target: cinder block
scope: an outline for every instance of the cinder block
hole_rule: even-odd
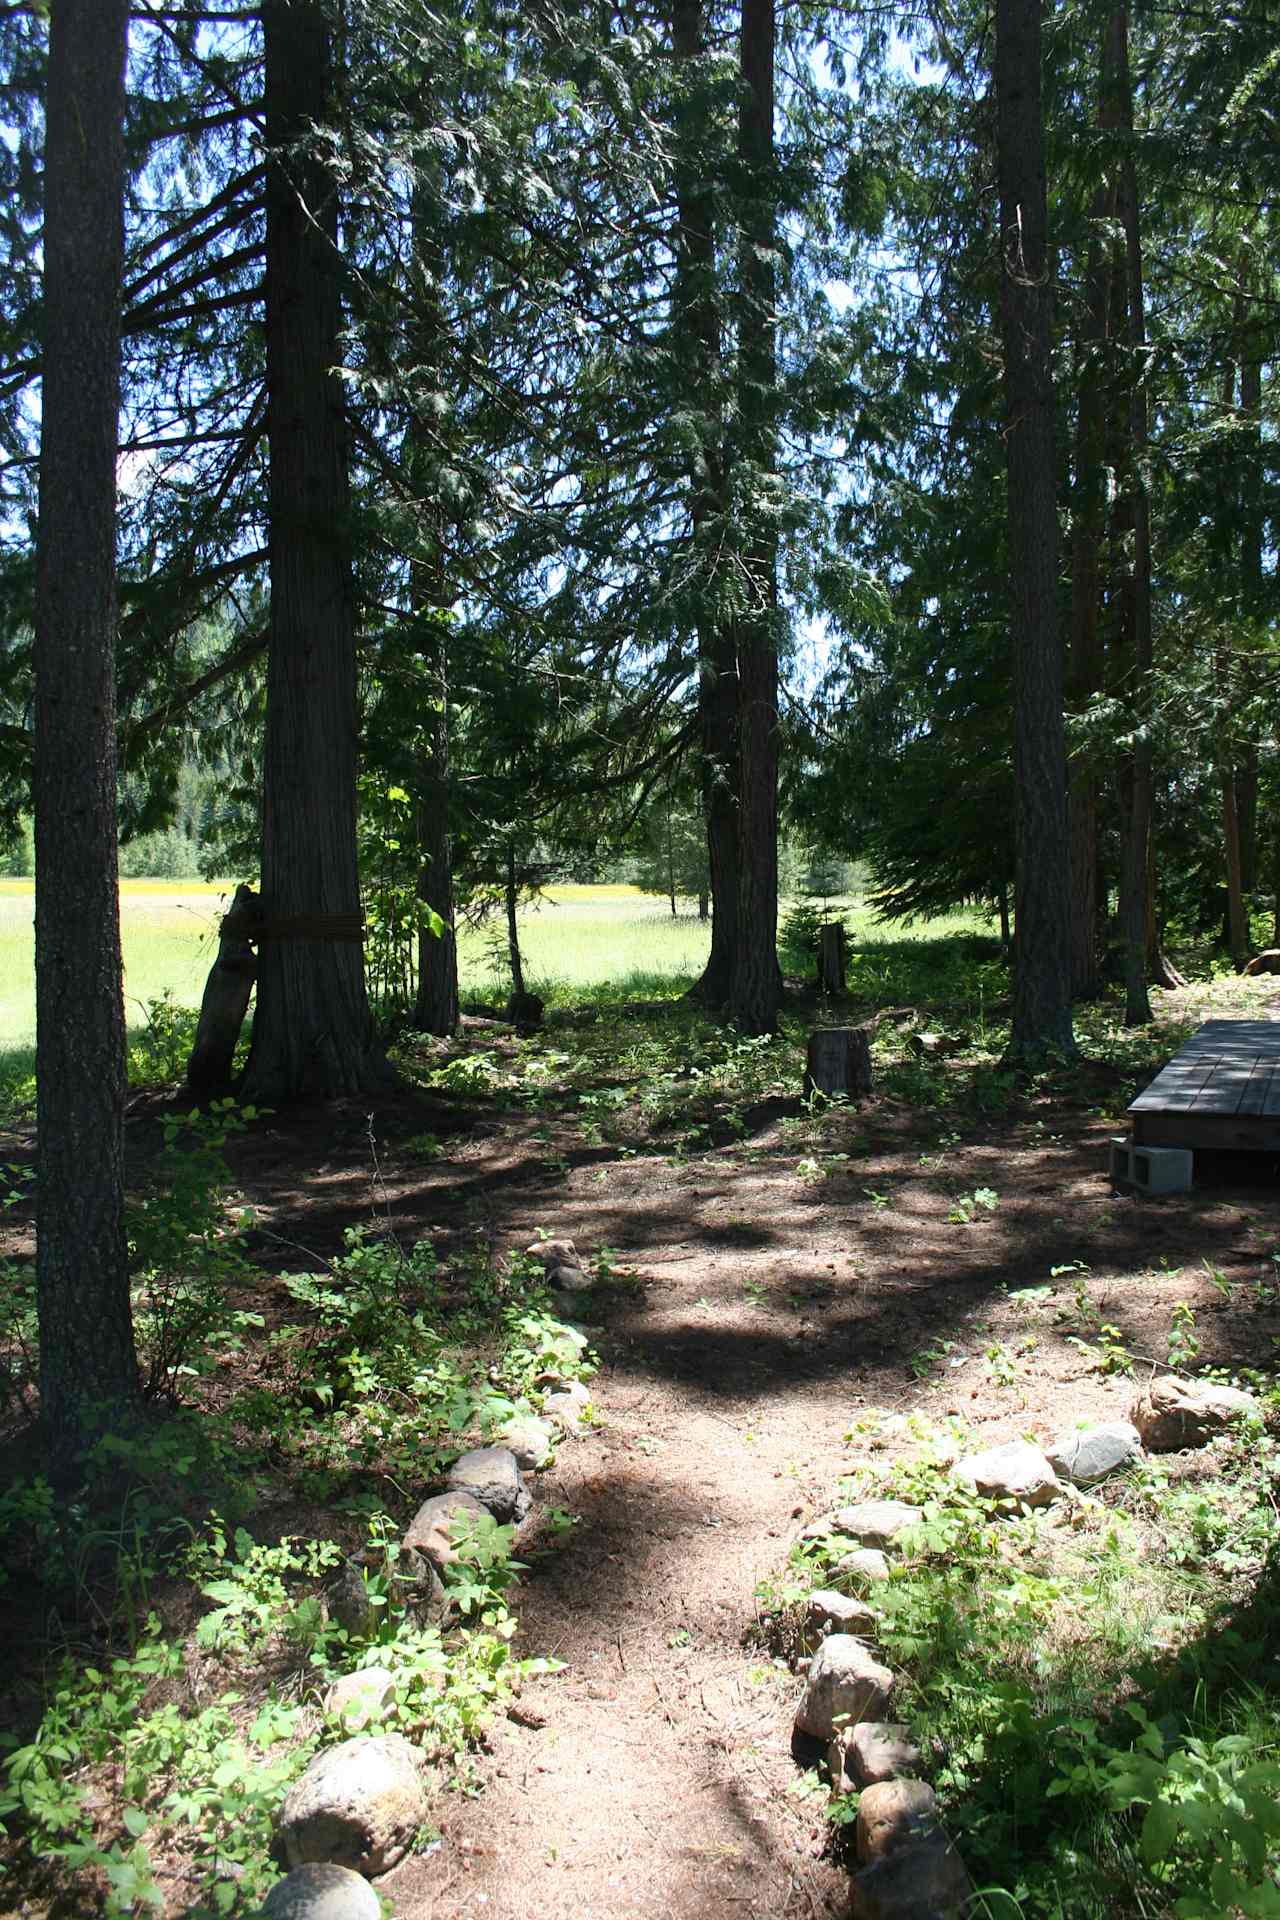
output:
[[[1128,1183],[1132,1178],[1130,1163],[1131,1143],[1127,1136],[1113,1136],[1110,1143],[1110,1178],[1113,1183]]]
[[[1192,1185],[1193,1153],[1189,1149],[1141,1146],[1135,1143],[1130,1150],[1131,1179],[1135,1185],[1153,1193],[1174,1193],[1190,1191]]]
[[[1113,1183],[1128,1184],[1154,1194],[1186,1192],[1192,1190],[1193,1154],[1191,1149],[1139,1145],[1122,1136],[1112,1138],[1110,1145],[1110,1177]]]

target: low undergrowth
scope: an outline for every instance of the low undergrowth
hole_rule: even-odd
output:
[[[1089,1494],[1077,1492],[1042,1512],[986,1503],[951,1477],[950,1463],[977,1444],[957,1419],[936,1424],[911,1416],[907,1454],[890,1466],[866,1464],[842,1484],[842,1497],[898,1497],[922,1508],[923,1522],[903,1536],[888,1580],[859,1588],[836,1568],[849,1543],[837,1534],[798,1543],[783,1574],[760,1589],[762,1631],[791,1658],[804,1651],[803,1600],[817,1587],[859,1591],[877,1610],[876,1643],[897,1678],[892,1715],[909,1724],[952,1835],[993,1920],[1095,1920],[1098,1914],[1206,1920],[1280,1914],[1280,1640],[1276,1589],[1280,1447],[1259,1421],[1191,1456],[1149,1461]],[[833,1794],[829,1811],[838,1851],[848,1843],[857,1794]],[[886,1446],[881,1418],[872,1414],[848,1436],[861,1452]],[[1269,1421],[1280,1411],[1280,1388],[1252,1376]]]
[[[452,1459],[515,1414],[537,1411],[546,1380],[584,1378],[593,1370],[583,1337],[549,1312],[538,1263],[519,1259],[498,1267],[483,1250],[441,1266],[427,1242],[404,1248],[386,1233],[353,1230],[337,1260],[266,1283],[245,1257],[246,1220],[224,1202],[223,1142],[248,1116],[227,1106],[171,1125],[160,1177],[133,1217],[135,1311],[148,1410],[134,1433],[102,1438],[74,1499],[57,1498],[40,1475],[13,1475],[0,1494],[1,1597],[14,1647],[29,1638],[33,1658],[10,1664],[0,1774],[0,1903],[67,1898],[77,1914],[250,1915],[279,1871],[268,1853],[276,1806],[316,1750],[348,1731],[326,1722],[321,1701],[334,1678],[364,1664],[390,1668],[396,1688],[382,1728],[406,1733],[433,1764],[437,1794],[474,1790],[473,1755],[491,1718],[545,1662],[514,1656],[512,1529],[486,1520],[460,1535],[443,1617],[423,1617],[399,1562],[403,1525]],[[29,1412],[33,1388],[29,1280],[11,1263],[4,1339],[9,1417]],[[325,1589],[344,1568],[365,1594],[356,1624],[341,1625],[325,1602]]]

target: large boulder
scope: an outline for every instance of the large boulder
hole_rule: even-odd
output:
[[[504,1446],[488,1446],[470,1450],[456,1459],[447,1476],[446,1491],[467,1493],[481,1503],[499,1523],[518,1522],[527,1514],[531,1501],[522,1481],[518,1462],[513,1451]]]
[[[1144,1445],[1153,1452],[1167,1452],[1196,1447],[1229,1430],[1243,1416],[1260,1416],[1259,1404],[1248,1392],[1202,1380],[1181,1380],[1171,1375],[1155,1378],[1134,1403],[1130,1413]]]
[[[894,1675],[878,1661],[865,1643],[853,1635],[834,1634],[822,1642],[810,1665],[805,1690],[795,1716],[796,1731],[826,1743],[834,1736],[837,1721],[846,1722],[884,1718],[894,1684]]]
[[[1062,1493],[1062,1486],[1044,1453],[1037,1447],[1023,1440],[1014,1440],[996,1448],[963,1458],[954,1467],[955,1477],[971,1486],[982,1498],[1011,1501],[1035,1507],[1048,1505]]]
[[[324,1863],[310,1863],[297,1868],[272,1888],[261,1910],[261,1920],[381,1920],[382,1906],[379,1897],[361,1875],[345,1867]]]
[[[1061,1478],[1081,1487],[1090,1487],[1100,1482],[1110,1474],[1131,1464],[1142,1456],[1142,1440],[1137,1428],[1128,1421],[1111,1421],[1065,1433],[1057,1438],[1046,1453],[1049,1463]]]
[[[414,1748],[399,1734],[349,1739],[320,1753],[288,1791],[277,1817],[277,1841],[286,1864],[292,1868],[316,1861],[344,1866],[371,1878],[387,1871],[406,1855],[429,1810]]]
[[[471,1525],[490,1514],[488,1508],[472,1493],[459,1489],[431,1497],[422,1504],[404,1535],[404,1546],[417,1552],[438,1571],[458,1558],[458,1550],[453,1534],[454,1522],[464,1516]]]

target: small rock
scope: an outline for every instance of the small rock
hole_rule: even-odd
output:
[[[559,1265],[546,1271],[549,1285],[562,1291],[571,1298],[590,1291],[595,1283],[595,1277],[577,1266]],[[575,1306],[581,1303],[574,1299]]]
[[[581,1264],[572,1239],[537,1241],[525,1249],[526,1255],[541,1261],[546,1271],[559,1266],[578,1268]]]
[[[954,1468],[956,1476],[970,1485],[984,1498],[1014,1501],[1035,1507],[1048,1505],[1061,1493],[1062,1487],[1047,1458],[1039,1448],[1024,1440],[1015,1440],[993,1449],[961,1459]]]
[[[875,1860],[855,1874],[850,1885],[849,1920],[959,1920],[967,1912],[972,1890],[970,1879],[956,1850],[938,1828]]]
[[[328,1717],[340,1720],[349,1733],[361,1732],[372,1722],[379,1721],[384,1710],[394,1700],[395,1688],[394,1678],[388,1669],[371,1666],[343,1675],[329,1688],[324,1700],[324,1711]]]
[[[878,1618],[873,1609],[864,1602],[831,1590],[816,1590],[810,1594],[806,1603],[805,1626],[809,1635],[827,1635],[834,1631],[853,1635],[874,1633]]]
[[[573,1382],[545,1395],[543,1406],[543,1414],[566,1432],[578,1432],[583,1425],[585,1411],[591,1404],[591,1395],[581,1382]]]
[[[475,1498],[501,1523],[520,1520],[528,1510],[530,1499],[521,1479],[519,1465],[513,1452],[506,1447],[488,1446],[467,1451],[451,1466],[446,1481],[447,1492],[464,1493]]]
[[[416,1750],[400,1735],[352,1738],[320,1753],[289,1790],[277,1817],[278,1840],[287,1864],[294,1868],[313,1861],[344,1865],[371,1878],[387,1871],[404,1857],[427,1814],[427,1800],[418,1771]]]
[[[865,1721],[845,1731],[843,1742],[843,1769],[856,1787],[860,1789],[916,1774],[921,1764],[921,1753],[909,1737],[909,1729],[901,1724],[871,1721]]]
[[[324,1863],[309,1863],[295,1869],[271,1889],[261,1911],[263,1920],[380,1920],[382,1909],[379,1897],[361,1875],[345,1867]]]
[[[378,1609],[374,1607],[364,1576],[359,1567],[348,1563],[324,1591],[325,1609],[330,1619],[355,1639],[368,1639],[376,1630]]]
[[[936,1798],[932,1789],[922,1781],[903,1777],[870,1785],[863,1791],[859,1802],[855,1836],[859,1864],[867,1865],[926,1835],[936,1827]]]
[[[883,1550],[890,1547],[906,1529],[919,1525],[923,1518],[922,1509],[896,1500],[874,1500],[849,1505],[838,1509],[834,1516],[835,1529],[857,1540],[861,1546]]]
[[[1102,1423],[1060,1435],[1046,1452],[1049,1463],[1060,1477],[1082,1487],[1092,1486],[1142,1456],[1142,1440],[1137,1428],[1125,1420]]]
[[[889,1564],[886,1556],[881,1550],[873,1548],[858,1548],[842,1557],[835,1565],[836,1572],[870,1583],[888,1580],[890,1576]]]
[[[389,1586],[393,1601],[406,1610],[422,1624],[443,1622],[451,1611],[452,1601],[435,1566],[416,1548],[402,1542],[399,1551],[389,1569]]]
[[[1168,1375],[1153,1380],[1147,1390],[1134,1403],[1130,1413],[1144,1445],[1153,1452],[1168,1452],[1199,1446],[1228,1430],[1243,1415],[1259,1416],[1261,1410],[1253,1396],[1240,1390],[1201,1380],[1185,1381]]]
[[[835,1634],[823,1641],[810,1665],[805,1691],[795,1715],[795,1726],[800,1732],[825,1742],[832,1738],[837,1720],[855,1722],[867,1718],[883,1718],[894,1684],[894,1675],[878,1662],[866,1644],[852,1635]]]
[[[458,1557],[452,1534],[452,1524],[457,1516],[467,1515],[471,1523],[488,1514],[488,1509],[471,1493],[458,1490],[431,1497],[422,1504],[404,1535],[403,1547],[414,1549],[439,1572]]]
[[[498,1430],[497,1440],[512,1452],[521,1471],[535,1471],[547,1467],[553,1456],[553,1430],[547,1422],[533,1415],[522,1415],[510,1420]]]

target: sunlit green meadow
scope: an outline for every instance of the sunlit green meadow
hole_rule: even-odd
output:
[[[638,995],[680,992],[700,972],[709,950],[710,922],[699,921],[694,904],[685,901],[674,918],[667,902],[627,885],[555,886],[520,911],[520,933],[527,984],[553,1002],[611,986]],[[145,1026],[148,1003],[167,994],[179,1005],[197,1007],[216,948],[218,920],[230,898],[232,883],[133,879],[121,883],[126,1010],[131,1029]],[[30,880],[0,880],[0,1049],[13,1057],[34,1042],[33,895]],[[869,909],[857,900],[844,903],[856,943],[850,985],[863,984],[874,998],[887,970],[900,964],[903,946],[989,930],[982,917],[960,913],[905,931],[877,923]],[[460,928],[460,972],[463,994],[482,1001],[504,1000],[510,986],[505,957],[505,924],[500,913],[483,926]]]

